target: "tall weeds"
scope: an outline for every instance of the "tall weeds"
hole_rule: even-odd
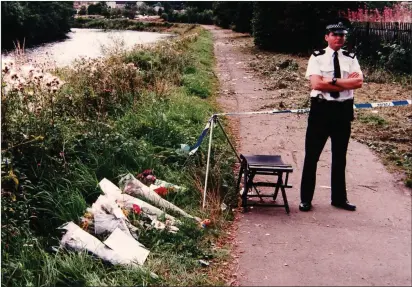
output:
[[[220,226],[220,204],[233,190],[231,167],[234,160],[222,134],[217,131],[215,139],[211,198],[215,198],[214,205],[210,200],[208,210],[200,210],[201,192],[198,187],[204,180],[205,152],[202,147],[195,156],[191,157],[176,151],[183,144],[193,144],[213,110],[209,97],[214,94],[216,80],[211,73],[213,62],[213,47],[210,34],[200,29],[189,26],[186,34],[170,42],[166,41],[149,48],[139,46],[129,52],[122,51],[100,59],[80,59],[71,67],[52,71],[10,63],[2,66],[2,143],[2,206],[4,212],[2,218],[2,281],[4,286],[97,285],[126,285],[171,284],[175,285],[214,284],[213,279],[204,277],[198,269],[198,259],[210,259],[217,254],[205,238],[212,237],[219,233],[219,229],[203,230],[184,222],[178,237],[171,237],[167,234],[149,232],[141,237],[152,250],[146,269],[130,269],[123,267],[109,267],[85,254],[51,253],[51,246],[57,246],[61,235],[55,228],[73,219],[76,223],[85,210],[101,193],[96,184],[105,177],[117,184],[121,175],[130,172],[135,174],[145,169],[154,169],[157,177],[187,187],[187,192],[168,197],[175,204],[196,215],[215,218],[216,226]],[[184,274],[176,272],[170,270],[185,270]],[[150,272],[156,272],[160,277],[153,276]]]

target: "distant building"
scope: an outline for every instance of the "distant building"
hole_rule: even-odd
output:
[[[117,8],[116,7],[116,1],[108,1],[110,2],[106,2],[106,5],[111,9]]]
[[[160,6],[154,6],[153,8],[156,12],[160,12],[159,11],[161,8],[163,12],[164,11],[164,7]]]
[[[137,1],[136,3],[136,7],[138,7],[138,8],[142,6],[143,6],[147,5],[142,1]]]
[[[116,8],[121,8],[119,9],[125,8],[126,4],[137,4],[137,2],[135,1],[115,1],[116,3]]]

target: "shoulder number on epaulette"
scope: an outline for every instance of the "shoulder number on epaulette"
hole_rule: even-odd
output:
[[[315,57],[325,54],[326,51],[324,50],[315,50],[313,53],[313,54]]]
[[[342,54],[353,59],[354,59],[356,55],[354,54],[356,53],[350,53],[347,51],[342,51]]]

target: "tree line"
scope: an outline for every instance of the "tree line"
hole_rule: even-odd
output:
[[[1,36],[2,44],[1,49],[13,49],[17,41],[26,46],[30,46],[59,39],[64,38],[70,30],[70,22],[75,12],[73,8],[73,2],[59,2],[55,1],[51,2],[19,2],[15,1],[9,2],[1,1],[1,19],[2,31]]]
[[[78,14],[99,14],[109,18],[117,18],[124,17],[133,19],[137,12],[143,14],[157,14],[168,22],[208,24],[215,24],[224,28],[229,28],[239,32],[250,33],[254,38],[255,45],[262,49],[306,55],[314,49],[319,49],[325,46],[323,35],[327,24],[340,18],[341,12],[355,11],[359,8],[376,9],[383,11],[384,7],[390,7],[395,3],[390,1],[369,2],[359,1],[300,2],[272,1],[168,1],[151,2],[143,0],[144,4],[137,7],[135,2],[128,2],[124,9],[109,9],[103,1],[81,9]],[[2,30],[2,49],[8,49],[13,48],[13,42],[25,40],[26,46],[34,45],[64,37],[70,28],[71,20],[74,13],[73,2],[2,2],[2,26],[7,28]],[[368,39],[359,39],[356,33],[349,33],[348,40],[348,47],[373,64],[378,62],[380,66],[386,67],[390,59],[396,59],[396,65],[389,65],[393,71],[410,72],[410,64],[412,57],[412,48],[402,44],[389,46],[381,39],[373,39],[373,55],[370,48],[372,42]],[[350,20],[342,19],[342,22],[351,28]],[[155,12],[153,6],[163,7]]]
[[[206,24],[213,23],[224,28],[229,28],[235,31],[249,33],[253,36],[255,45],[261,49],[294,54],[308,55],[315,49],[323,49],[326,44],[324,40],[325,27],[332,22],[341,21],[350,29],[348,36],[346,49],[358,54],[364,64],[397,72],[410,74],[412,65],[412,47],[405,42],[388,42],[378,35],[372,35],[365,37],[354,28],[349,20],[341,16],[349,10],[356,11],[360,8],[368,10],[377,10],[381,12],[387,7],[391,7],[396,3],[391,1],[368,2],[362,1],[347,2],[338,1],[316,2],[254,1],[224,1],[204,2],[188,1],[181,4],[185,7],[186,15],[178,14],[171,9],[168,15],[164,16],[166,20],[173,22],[186,22]],[[204,15],[211,15],[205,19]]]

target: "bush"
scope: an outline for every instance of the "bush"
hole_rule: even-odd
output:
[[[379,35],[370,33],[366,36],[355,29],[353,32],[349,33],[347,42],[351,49],[353,51],[357,54],[359,61],[363,64],[376,69],[380,68],[398,74],[410,74],[412,70],[412,49],[408,43],[403,43],[398,41],[392,42],[388,42]]]
[[[268,49],[280,52],[297,53],[303,53],[308,54],[315,49],[324,48],[326,45],[324,40],[325,28],[331,21],[337,21],[340,9],[346,9],[350,7],[357,7],[358,2],[335,2],[331,3],[321,2],[254,2],[254,13],[252,21],[253,32],[255,44],[262,49]],[[288,40],[283,40],[286,35]],[[349,21],[343,21],[345,25]]]
[[[1,49],[9,49],[14,47],[13,41],[25,42],[26,47],[46,42],[64,38],[70,30],[70,22],[75,12],[72,7],[72,2],[2,2],[1,5],[2,26],[9,28],[3,30],[1,35],[2,43]]]
[[[169,21],[169,18],[167,13],[163,13],[162,12],[161,17],[164,21]]]
[[[412,71],[412,50],[410,45],[402,45],[396,43],[392,44],[383,44],[382,47],[386,53],[382,52],[381,57],[382,67],[387,67],[390,71],[401,72],[401,73],[410,74]]]

